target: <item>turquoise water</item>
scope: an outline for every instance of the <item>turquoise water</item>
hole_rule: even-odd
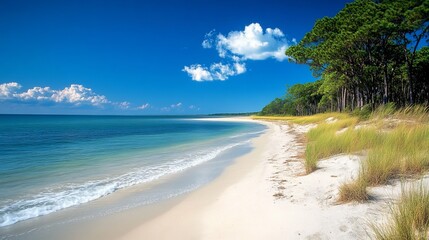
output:
[[[45,215],[95,200],[111,194],[119,190],[140,184],[149,183],[163,177],[195,169],[221,156],[225,156],[245,145],[249,145],[250,139],[262,133],[266,127],[258,124],[238,122],[205,121],[192,117],[93,116],[3,115],[0,116],[0,227],[9,226],[21,221]],[[191,181],[196,181],[190,171]],[[206,166],[205,171],[211,171]]]

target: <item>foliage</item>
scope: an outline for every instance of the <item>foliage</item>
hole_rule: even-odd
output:
[[[365,120],[369,119],[372,114],[371,106],[368,104],[360,108],[356,108],[352,113],[352,115],[357,117],[361,120]]]
[[[277,98],[270,103],[261,110],[260,115],[274,115],[278,114],[287,115],[298,115],[298,116],[315,114],[320,112],[318,105],[322,97],[323,96],[317,92],[320,87],[322,81],[317,81],[304,84],[298,84],[291,86],[288,90],[285,98],[281,99]]]
[[[269,114],[308,115],[328,111],[343,111],[361,109],[365,106],[373,110],[378,106],[391,102],[400,107],[416,104],[428,104],[429,98],[429,47],[427,47],[429,36],[429,0],[357,0],[348,4],[333,17],[327,17],[317,20],[312,30],[306,34],[299,43],[288,48],[286,52],[292,62],[309,65],[313,75],[320,79],[313,83],[299,84],[289,87],[286,95],[280,102],[281,107],[276,108],[271,107],[261,114]]]
[[[295,115],[296,112],[294,108],[294,103],[289,99],[284,99],[276,98],[270,103],[264,107],[260,113],[260,115],[275,115],[279,114],[286,115]]]

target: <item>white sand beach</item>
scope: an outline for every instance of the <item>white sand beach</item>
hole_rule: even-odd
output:
[[[145,239],[368,239],[371,233],[368,222],[382,222],[388,213],[389,205],[397,197],[400,190],[400,183],[370,189],[372,199],[366,203],[353,203],[341,204],[337,202],[339,185],[354,178],[357,174],[362,156],[354,155],[340,155],[321,160],[316,171],[308,175],[304,174],[302,159],[304,147],[299,141],[300,134],[308,130],[309,126],[292,126],[284,122],[271,122],[261,121],[269,127],[266,133],[254,140],[254,151],[240,158],[217,179],[206,186],[190,194],[179,203],[166,211],[147,221],[123,236],[122,240]],[[249,121],[245,119],[234,119],[234,121]]]

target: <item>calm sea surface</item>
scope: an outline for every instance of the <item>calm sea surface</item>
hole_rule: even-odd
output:
[[[265,127],[254,123],[212,121],[203,121],[193,117],[152,117],[130,116],[56,116],[34,115],[0,115],[0,228],[12,225],[18,222],[48,214],[95,200],[111,194],[119,190],[139,184],[147,183],[179,173],[189,171],[191,176],[192,170],[203,164],[219,161],[220,156],[233,156],[234,150],[250,145],[250,139],[259,135],[264,131]],[[198,178],[189,177],[186,181],[194,182],[183,186],[194,187],[205,181]],[[206,167],[204,171],[210,172],[210,167]],[[181,192],[186,191],[186,187],[182,187]]]

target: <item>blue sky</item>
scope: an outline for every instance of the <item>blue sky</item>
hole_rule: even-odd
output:
[[[287,85],[315,80],[307,67],[290,63],[282,53],[284,49],[298,41],[312,28],[316,19],[326,16],[334,16],[349,0],[313,1],[219,1],[78,1],[39,1],[1,0],[0,5],[0,113],[87,114],[197,114],[258,111],[273,99],[283,96]]]

